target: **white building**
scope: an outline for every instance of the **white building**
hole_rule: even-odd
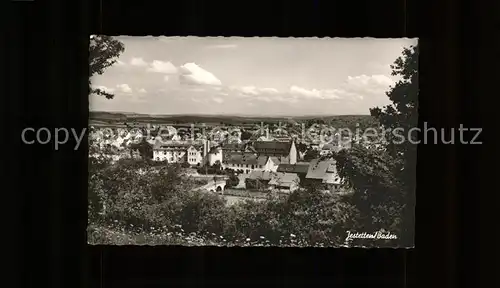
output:
[[[217,148],[212,148],[208,154],[208,165],[213,166],[217,161],[221,163],[223,162],[223,152],[221,148],[219,147],[215,147]]]
[[[209,160],[208,153],[210,146],[210,141],[204,141],[203,143],[183,142],[179,142],[171,141],[168,143],[164,143],[156,145],[153,150],[153,159],[156,161],[165,161],[168,163],[188,163],[193,166],[201,166]]]
[[[168,163],[181,163],[185,162],[185,158],[187,150],[185,146],[186,145],[176,145],[178,146],[170,145],[162,145],[164,146],[156,147],[153,150],[153,159],[156,161],[165,161]]]
[[[200,147],[198,149],[194,146],[192,145],[187,149],[186,153],[187,157],[186,155],[187,164],[188,163],[193,166],[200,166],[203,162],[204,157],[203,152],[204,148]]]

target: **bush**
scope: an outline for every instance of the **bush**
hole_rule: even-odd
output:
[[[274,195],[270,192],[267,201],[247,201],[228,206],[225,199],[220,195],[192,190],[198,185],[181,174],[179,165],[168,165],[161,168],[149,166],[147,162],[132,162],[117,166],[107,165],[94,161],[90,170],[89,195],[94,195],[89,210],[88,242],[94,244],[137,244],[198,245],[233,245],[246,246],[253,245],[330,246],[341,245],[345,233],[353,224],[349,222],[355,210],[341,198],[314,191],[296,191],[287,196]],[[233,185],[238,185],[239,179],[234,174],[228,181]]]
[[[236,187],[239,183],[240,179],[234,174],[233,174],[228,177],[230,178],[226,180],[226,188]]]

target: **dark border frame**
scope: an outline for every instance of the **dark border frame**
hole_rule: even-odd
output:
[[[9,273],[15,282],[31,286],[65,287],[86,286],[116,287],[121,286],[140,287],[167,284],[241,283],[241,279],[255,279],[255,283],[269,283],[273,274],[275,284],[288,284],[319,282],[342,285],[362,284],[400,286],[416,285],[415,250],[377,249],[252,249],[157,247],[87,247],[85,231],[86,221],[87,149],[74,150],[68,145],[56,152],[47,146],[23,146],[18,135],[24,127],[87,127],[88,112],[87,79],[88,72],[87,51],[89,34],[236,36],[253,36],[420,37],[420,83],[421,87],[420,118],[439,127],[452,127],[461,122],[480,126],[478,115],[480,94],[471,98],[467,93],[483,91],[478,81],[480,65],[492,60],[474,62],[459,46],[466,43],[459,31],[471,34],[483,22],[465,22],[458,17],[476,10],[451,0],[435,2],[432,7],[417,6],[417,1],[363,2],[305,1],[301,3],[264,1],[216,3],[205,1],[164,1],[160,4],[117,1],[73,1],[62,3],[35,2],[10,2],[7,8],[10,18],[7,45],[7,88],[3,115],[6,126],[8,159],[4,176],[16,184],[4,189],[5,203],[19,203],[20,207],[5,217],[13,258],[11,267],[20,268],[21,274]],[[458,253],[463,238],[457,237],[460,194],[471,177],[482,180],[482,168],[470,169],[481,155],[471,147],[435,145],[419,148],[417,207],[419,236],[416,241],[420,256],[425,262],[418,280],[441,287],[456,287],[459,280],[456,270],[461,258]],[[19,224],[8,226],[13,218],[21,220]],[[480,46],[476,46],[466,52],[479,52]],[[458,151],[465,160],[458,161]],[[467,196],[469,203],[476,201]]]

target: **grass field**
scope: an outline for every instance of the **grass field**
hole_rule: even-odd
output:
[[[300,122],[308,120],[312,120],[321,119],[327,121],[356,122],[361,122],[370,121],[371,116],[367,115],[349,115],[327,116],[293,116],[287,117],[283,116],[279,117],[249,116],[215,115],[155,115],[131,113],[106,112],[96,111],[89,111],[89,117],[90,123],[96,125],[123,124],[125,122],[131,122],[161,124],[192,123],[219,124],[224,123],[224,124],[239,125],[264,122],[271,123],[276,122]]]

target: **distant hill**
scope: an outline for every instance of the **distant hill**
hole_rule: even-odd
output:
[[[137,113],[119,112],[113,112],[89,111],[90,123],[113,124],[117,123],[130,122],[165,124],[195,123],[218,124],[224,123],[233,125],[254,123],[265,122],[269,123],[288,122],[301,122],[301,123],[313,120],[322,120],[336,127],[350,127],[356,123],[360,123],[360,126],[372,126],[376,121],[371,115],[347,115],[325,116],[278,116],[274,117],[270,116],[255,116],[209,115],[154,115]]]

